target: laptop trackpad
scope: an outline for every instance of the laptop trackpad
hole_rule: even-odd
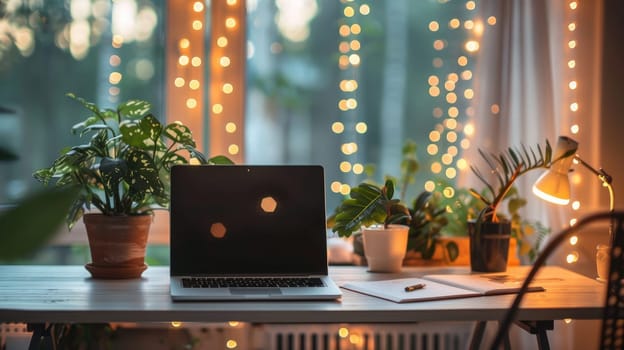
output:
[[[229,288],[230,292],[234,295],[278,295],[282,294],[280,288]]]

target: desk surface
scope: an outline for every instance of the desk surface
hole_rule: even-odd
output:
[[[399,304],[345,290],[342,299],[337,301],[233,302],[172,302],[169,295],[169,267],[149,267],[139,280],[93,280],[83,266],[16,266],[0,265],[0,322],[166,322],[175,321],[198,322],[215,322],[238,321],[268,323],[368,323],[434,321],[484,321],[501,319],[515,295],[488,296],[438,301]],[[518,316],[522,319],[539,320],[552,320],[568,318],[583,319],[600,319],[604,297],[604,284],[558,267],[545,267],[538,277],[546,292],[529,293],[525,298]],[[338,285],[346,281],[385,279],[424,275],[430,273],[470,273],[466,267],[440,268],[405,268],[401,274],[380,274],[367,272],[364,267],[332,267],[329,273]],[[526,267],[510,267],[506,273],[521,276],[528,271]]]

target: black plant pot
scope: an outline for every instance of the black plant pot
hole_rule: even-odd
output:
[[[498,222],[500,223],[485,222],[480,224],[480,228],[478,231],[476,222],[469,222],[468,227],[470,242],[470,254],[471,270],[474,272],[505,272],[507,267],[509,248],[509,244],[511,233],[511,222]]]

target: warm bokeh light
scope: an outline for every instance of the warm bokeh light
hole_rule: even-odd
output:
[[[331,128],[333,133],[339,134],[343,132],[344,132],[344,124],[341,122],[334,122]]]
[[[186,38],[181,38],[179,42],[179,47],[182,49],[188,49],[190,46],[190,40]]]
[[[228,39],[226,37],[222,36],[217,39],[217,46],[223,48],[227,46],[228,44]]]
[[[439,23],[436,21],[431,21],[428,26],[429,30],[433,32],[437,32],[439,29]]]
[[[119,83],[122,79],[122,74],[118,72],[111,72],[109,76],[109,83],[114,85],[119,84]]]
[[[365,16],[370,14],[370,6],[366,4],[362,4],[359,9],[360,13],[361,14]]]
[[[478,41],[474,40],[471,40],[466,42],[465,47],[466,51],[473,53],[478,51],[480,46]]]
[[[237,125],[233,122],[228,122],[225,127],[226,132],[229,133],[235,133],[237,129]]]
[[[362,134],[366,133],[368,128],[366,123],[364,122],[358,122],[355,127],[356,132],[360,134]]]
[[[199,89],[201,84],[200,83],[198,80],[194,79],[189,82],[189,87],[191,90],[195,90]]]
[[[435,182],[429,180],[425,182],[424,186],[423,186],[425,190],[429,192],[433,192],[435,189]]]
[[[192,109],[196,108],[198,104],[196,99],[192,98],[188,98],[186,101],[186,104],[187,108]]]
[[[114,67],[116,67],[120,65],[121,64],[121,60],[120,56],[116,55],[111,55],[109,59],[109,64]]]
[[[338,334],[341,338],[345,338],[348,337],[349,333],[349,330],[347,328],[343,327],[342,327],[338,330]]]
[[[204,10],[204,5],[202,1],[195,1],[193,5],[193,11],[198,12],[200,12]]]
[[[185,55],[180,55],[178,59],[178,63],[182,66],[185,66],[189,64],[190,60],[190,58],[189,57]]]
[[[223,93],[227,94],[231,94],[232,93],[234,89],[233,85],[229,83],[225,83],[224,85],[223,83],[222,89]]]
[[[228,146],[228,153],[231,155],[236,155],[238,154],[240,150],[238,145],[234,144],[232,144]]]
[[[199,20],[194,20],[192,23],[192,29],[198,31],[203,29],[203,22]]]
[[[432,130],[429,134],[429,139],[430,141],[435,142],[439,141],[441,137],[440,132],[439,132],[436,130]]]
[[[237,22],[235,18],[230,17],[226,19],[225,24],[226,28],[231,29],[235,28],[237,26]]]
[[[352,167],[351,163],[347,161],[342,161],[339,166],[340,170],[344,173],[350,172]]]
[[[579,257],[579,256],[578,252],[575,251],[570,253],[566,256],[566,262],[570,264],[576,263],[578,261]]]
[[[358,163],[357,163],[353,165],[352,170],[354,174],[362,174],[364,171],[364,166],[362,164]]]

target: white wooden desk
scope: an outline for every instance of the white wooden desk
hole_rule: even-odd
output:
[[[337,301],[239,302],[173,302],[169,295],[169,269],[165,267],[150,267],[143,273],[143,278],[134,280],[93,280],[82,266],[6,266],[0,266],[0,322],[23,322],[32,323],[55,322],[79,323],[130,322],[166,322],[175,321],[198,322],[217,322],[238,321],[260,323],[367,323],[445,321],[486,321],[502,319],[515,295],[490,296],[429,302],[399,304],[344,290],[342,299]],[[518,315],[518,319],[535,321],[566,319],[600,319],[604,300],[604,284],[591,279],[556,267],[545,267],[537,278],[548,291],[527,294]],[[378,274],[366,272],[365,267],[330,267],[330,274],[339,286],[343,281],[385,279],[423,275],[429,273],[469,273],[468,268],[405,268],[401,274]],[[524,275],[527,267],[510,267],[507,274]]]

